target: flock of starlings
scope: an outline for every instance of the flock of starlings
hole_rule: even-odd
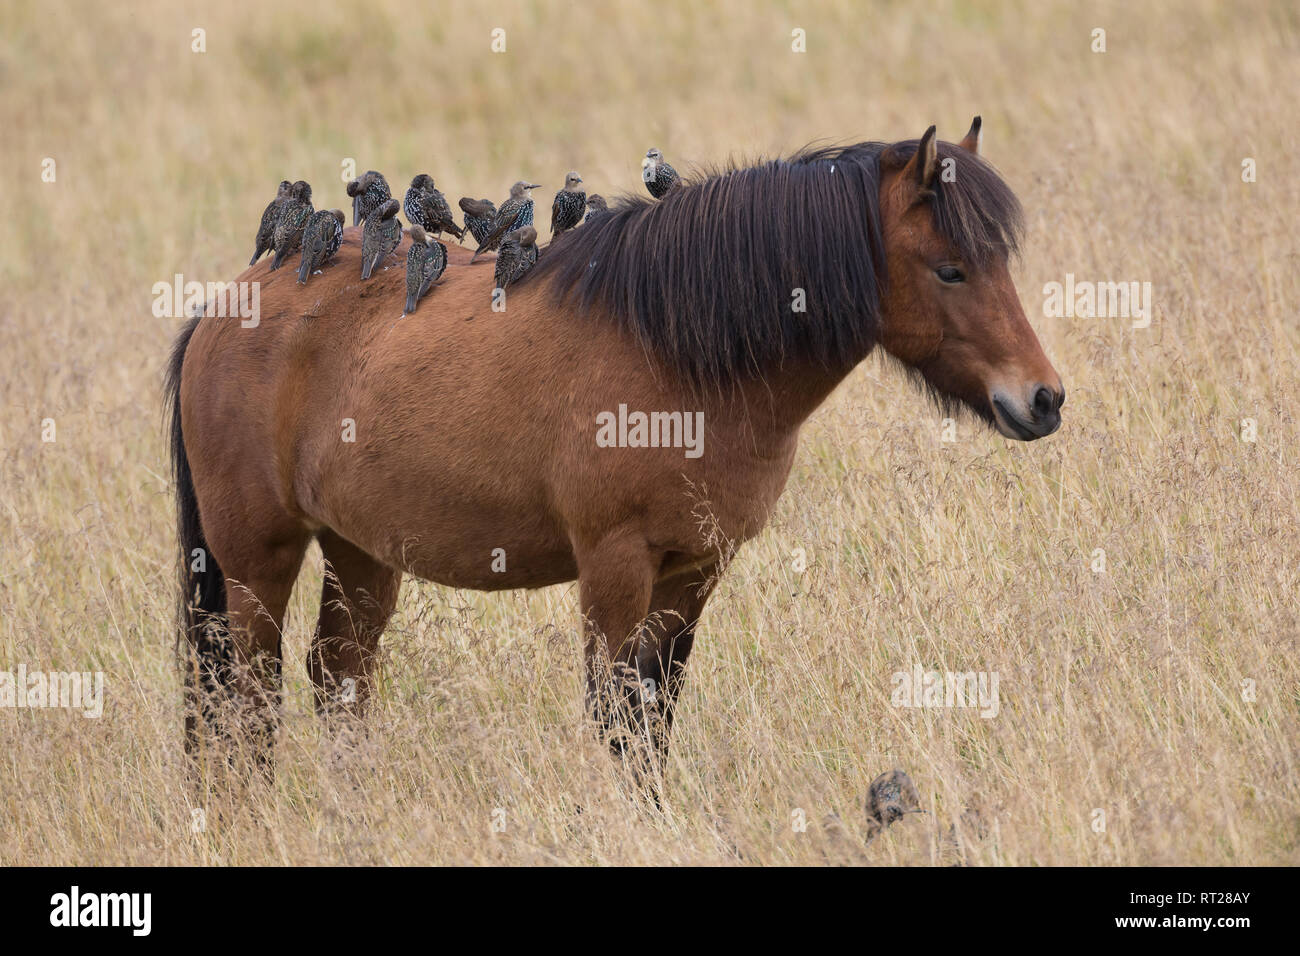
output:
[[[447,249],[437,238],[447,231],[459,242],[468,231],[478,244],[471,262],[483,252],[497,251],[494,295],[534,266],[539,256],[531,190],[539,186],[523,180],[516,182],[499,208],[487,199],[460,198],[464,227],[456,224],[447,200],[427,173],[414,176],[399,208],[382,173],[371,171],[347,184],[346,193],[352,198],[354,226],[362,225],[362,280],[369,279],[375,267],[398,248],[404,230],[396,215],[402,208],[410,222],[411,245],[406,262],[407,315],[447,268]],[[250,267],[265,253],[273,253],[271,270],[278,269],[287,256],[302,250],[297,282],[304,285],[340,248],[345,217],[341,209],[315,211],[309,183],[285,181],[262,214]],[[600,194],[586,195],[578,172],[569,172],[552,206],[552,238],[610,211]],[[642,163],[642,180],[656,200],[681,183],[680,177],[658,149],[651,148]]]

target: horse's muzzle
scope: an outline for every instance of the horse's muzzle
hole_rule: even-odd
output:
[[[1049,435],[1058,429],[1061,422],[1060,410],[1066,396],[1063,388],[1037,384],[1029,388],[1029,402],[1019,402],[1005,393],[995,392],[990,397],[997,430],[1006,437],[1023,441],[1030,441]]]

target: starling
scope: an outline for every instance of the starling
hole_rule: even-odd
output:
[[[584,220],[584,224],[590,222],[594,219],[609,212],[608,207],[605,199],[598,194],[591,194],[587,199],[587,212]]]
[[[536,188],[540,184],[532,184],[521,180],[512,185],[510,197],[499,209],[495,218],[490,232],[471,258],[471,262],[481,253],[495,249],[506,234],[533,223],[534,204],[530,194],[531,189]]]
[[[525,226],[506,235],[501,241],[495,267],[495,288],[504,290],[513,281],[521,277],[536,263],[539,254],[536,245],[537,232],[533,226]]]
[[[657,148],[651,148],[647,152],[642,164],[642,177],[650,194],[656,199],[660,199],[671,189],[681,184],[680,177],[673,167],[664,161],[662,152]]]
[[[402,230],[400,221],[395,217],[400,208],[396,199],[389,199],[373,211],[366,218],[363,232],[362,253],[362,280],[369,279],[375,266],[385,257],[394,252],[401,240]]]
[[[920,796],[909,776],[901,770],[896,769],[880,775],[873,780],[869,788],[866,807],[869,839],[873,839],[883,830],[907,814],[927,812],[920,808]]]
[[[299,284],[305,284],[309,275],[317,273],[324,264],[337,252],[341,245],[345,216],[341,209],[317,211],[309,220],[304,230],[302,240],[302,257],[298,277]]]
[[[465,229],[472,234],[475,240],[481,245],[491,232],[493,222],[497,213],[496,206],[488,199],[473,200],[469,197],[464,197],[459,200],[459,206],[464,215]]]
[[[249,264],[251,267],[266,252],[273,250],[274,231],[281,207],[289,195],[292,185],[287,179],[279,184],[277,195],[267,206],[262,215],[255,242],[255,252]]]
[[[418,225],[437,236],[444,231],[450,232],[458,241],[463,237],[463,231],[456,225],[449,206],[442,192],[435,188],[434,181],[428,174],[420,174],[413,178],[404,198],[404,210],[412,225]]]
[[[392,197],[386,179],[378,171],[367,171],[364,176],[349,182],[347,186],[347,194],[353,199],[354,227],[365,221],[372,212]]]
[[[271,269],[278,269],[287,256],[298,251],[300,246],[304,229],[314,210],[311,201],[312,190],[309,184],[304,181],[297,181],[292,185],[289,197],[283,203],[273,236],[273,242],[275,253]]]
[[[553,238],[578,225],[582,220],[586,204],[586,192],[579,187],[583,180],[577,172],[571,171],[566,177],[563,189],[555,195],[551,216],[551,234]]]
[[[404,313],[409,314],[415,311],[418,300],[426,294],[432,284],[442,275],[447,263],[447,251],[445,245],[429,236],[421,226],[415,224],[410,228],[411,244],[407,257],[406,270],[406,280],[407,296]]]

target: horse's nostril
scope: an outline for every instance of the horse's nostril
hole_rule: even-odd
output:
[[[1054,393],[1045,386],[1040,386],[1035,393],[1033,403],[1033,408],[1036,415],[1044,417],[1052,413],[1056,408],[1056,397]]]

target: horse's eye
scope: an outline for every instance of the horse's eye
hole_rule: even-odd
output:
[[[965,277],[961,270],[954,266],[946,265],[936,269],[936,274],[943,282],[951,284],[959,283],[964,281]]]

